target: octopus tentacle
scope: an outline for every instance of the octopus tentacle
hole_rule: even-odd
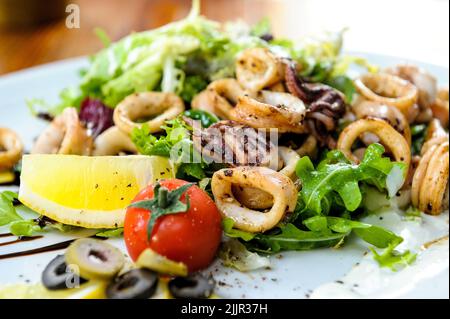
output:
[[[309,105],[306,115],[306,122],[310,131],[322,145],[327,145],[332,149],[334,146],[334,142],[329,133],[335,131],[338,125],[338,120],[343,117],[346,111],[346,106],[345,99],[340,92],[324,84],[312,83],[308,83],[297,76],[295,64],[290,63],[286,63],[285,72],[286,85],[290,93],[299,98],[305,103]]]

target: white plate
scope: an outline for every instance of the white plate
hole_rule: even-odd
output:
[[[250,273],[241,273],[220,266],[219,261],[208,269],[219,283],[217,291],[222,297],[241,298],[305,298],[311,295],[315,297],[346,297],[449,298],[448,240],[443,245],[443,251],[447,250],[447,254],[438,254],[442,257],[438,260],[429,254],[420,254],[415,266],[409,267],[406,273],[410,279],[407,286],[396,273],[393,277],[390,270],[383,269],[376,276],[356,279],[351,278],[352,282],[344,285],[349,289],[328,289],[326,293],[314,291],[325,283],[332,283],[341,278],[359,263],[368,250],[367,245],[352,237],[342,249],[323,249],[301,252],[286,252],[271,258],[272,270],[263,270]],[[58,93],[65,87],[78,83],[78,70],[87,64],[86,59],[79,58],[41,66],[0,77],[0,126],[10,127],[20,134],[28,150],[35,138],[47,124],[32,117],[26,106],[25,100],[31,98],[43,98],[51,103],[57,102]],[[40,274],[45,266],[59,251],[24,257],[0,260],[0,284],[23,282],[35,282],[40,280]],[[44,238],[34,241],[0,247],[0,254],[37,247],[73,238],[74,234],[63,234],[52,232],[45,234]],[[422,241],[448,235],[448,213],[436,221],[436,226],[433,219],[425,218],[423,222],[425,226],[433,222],[427,229]],[[368,58],[370,62],[382,66],[392,65],[404,61],[404,59],[368,54],[359,54]],[[439,79],[439,83],[443,85],[448,83],[448,69],[428,64],[418,63],[426,68]],[[379,221],[378,216],[376,220],[390,228],[394,228],[403,235],[411,233],[410,223],[396,219],[395,225]],[[122,241],[118,239],[110,239],[112,243],[124,248]],[[367,255],[362,264],[369,264],[373,266],[371,256]],[[6,233],[8,228],[0,228],[0,233]],[[0,237],[0,244],[10,239]],[[417,249],[422,243],[415,242],[413,246]]]

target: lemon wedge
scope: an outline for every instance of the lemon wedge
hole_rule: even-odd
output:
[[[0,287],[0,299],[101,299],[105,298],[105,291],[107,283],[99,281],[84,283],[77,288],[51,291],[47,289],[40,283],[32,284],[13,284]]]
[[[95,157],[68,155],[24,155],[22,162],[21,182],[19,194],[19,199],[23,204],[39,213],[64,224],[90,228],[114,228],[123,226],[125,210],[137,193],[148,185],[161,179],[172,178],[175,174],[171,161],[167,158],[156,156],[103,156]]]

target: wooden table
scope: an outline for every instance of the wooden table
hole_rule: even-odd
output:
[[[103,46],[93,31],[96,27],[103,28],[112,40],[117,40],[133,31],[139,31],[160,26],[167,23],[184,17],[188,14],[191,4],[191,0],[74,0],[68,2],[78,4],[80,8],[80,29],[68,29],[65,24],[65,19],[22,30],[0,30],[0,74],[6,73],[36,65],[66,58],[95,53]],[[255,22],[264,16],[266,0],[202,0],[202,13],[212,19],[220,21],[224,21],[241,17],[250,22]]]
[[[350,27],[345,40],[347,50],[371,52],[390,55],[448,66],[449,46],[449,4],[448,0],[294,0],[202,0],[202,13],[211,19],[222,21],[241,19],[253,24],[265,16],[270,17],[276,34],[297,37],[315,34],[323,30],[336,31],[344,27]],[[27,67],[70,57],[95,53],[103,46],[93,31],[96,27],[103,28],[114,41],[134,31],[139,31],[156,27],[187,16],[192,0],[66,0],[79,5],[81,14],[81,29],[67,29],[64,19],[29,29],[19,30],[0,30],[0,75]]]

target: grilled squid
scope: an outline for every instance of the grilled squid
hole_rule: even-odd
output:
[[[239,97],[248,94],[235,79],[221,79],[215,81],[208,85],[207,89],[197,95],[193,100],[191,104],[192,108],[206,111],[216,115],[224,119],[228,119],[230,111],[232,110],[237,103]]]
[[[56,117],[38,138],[31,151],[32,154],[62,154],[85,155],[90,155],[92,150],[93,144],[92,138],[88,135],[86,130],[81,123],[76,109],[71,107],[64,110],[63,113]]]
[[[127,134],[131,134],[134,128],[140,128],[145,123],[148,127],[151,134],[162,130],[161,127],[167,119],[169,120],[174,118],[183,112],[185,108],[184,103],[178,96],[172,93],[150,92],[145,92],[143,93],[136,93],[129,96],[119,103],[115,109],[113,118],[116,126],[122,131]]]
[[[217,163],[224,163],[230,166],[266,166],[276,170],[279,168],[280,164],[278,160],[278,155],[277,150],[266,130],[258,130],[248,126],[232,121],[221,121],[212,125],[208,128],[200,130],[194,130],[193,135],[193,143],[195,148],[204,158],[212,160]]]
[[[443,210],[448,208],[449,168],[449,143],[448,136],[444,139],[438,140],[439,137],[435,137],[430,140],[431,144],[425,145],[422,150],[422,157],[414,174],[411,190],[411,196],[412,204],[427,214],[436,215],[440,214]]]
[[[13,168],[15,164],[19,161],[22,155],[23,151],[23,145],[18,135],[13,131],[7,128],[0,128],[0,171],[7,170]]]
[[[293,212],[296,205],[297,189],[291,179],[285,175],[265,167],[236,167],[238,168],[223,169],[215,172],[212,178],[212,190],[217,207],[223,216],[233,219],[235,227],[242,230],[255,233],[269,230],[276,226],[283,218],[285,215]],[[251,209],[242,205],[234,196],[232,190],[233,185],[260,189],[268,192],[273,197],[273,205],[266,213]]]
[[[369,118],[378,118],[383,120],[387,122],[397,131],[404,136],[409,145],[411,144],[411,135],[410,126],[407,120],[403,114],[395,107],[384,104],[378,102],[374,102],[365,100],[360,100],[352,106],[352,110],[358,119]]]
[[[299,98],[287,93],[267,91],[264,90],[257,93],[256,97],[243,96],[239,97],[237,105],[230,113],[230,118],[235,121],[248,125],[255,128],[262,128],[267,129],[276,128],[281,133],[291,132],[296,133],[302,133],[306,132],[306,126],[303,124],[306,113],[306,109],[304,104]]]
[[[417,114],[417,109],[418,91],[414,85],[407,81],[391,74],[383,73],[379,74],[366,74],[355,80],[355,85],[358,92],[362,97],[368,100],[397,107],[405,116],[408,119],[409,123],[413,122]]]
[[[273,204],[273,196],[268,193],[267,191],[256,188],[251,187],[233,186],[232,188],[233,194],[240,203],[248,208],[258,210],[271,208]],[[297,179],[295,173],[295,168],[298,161],[300,157],[297,152],[287,147],[279,147],[278,150],[280,156],[283,163],[283,168],[278,172],[290,178],[294,181]]]
[[[317,154],[317,140],[313,135],[309,135],[305,141],[303,143],[296,151],[300,157],[307,156],[312,157],[314,158]]]
[[[344,96],[338,91],[324,84],[308,83],[296,76],[296,69],[295,65],[287,63],[285,69],[285,73],[286,85],[289,92],[300,99],[309,106],[306,115],[306,123],[309,130],[322,145],[327,145],[331,148],[334,148],[334,142],[329,134],[337,129],[338,120],[343,117],[346,111],[346,105]]]
[[[238,57],[236,63],[236,78],[241,85],[249,91],[256,92],[271,86],[282,80],[284,75],[283,62],[267,49],[265,48],[250,48],[243,51]]]
[[[421,154],[423,154],[427,152],[429,148],[430,148],[434,145],[438,145],[443,143],[447,141],[448,139],[448,134],[444,129],[438,119],[433,119],[429,124],[428,126],[424,144],[422,146],[421,150]]]
[[[366,119],[361,119],[347,126],[340,134],[337,144],[337,149],[341,150],[347,158],[356,163],[359,163],[359,158],[352,153],[352,146],[357,139],[363,134],[368,132],[377,136],[382,144],[392,153],[396,161],[405,163],[408,170],[411,159],[410,147],[404,137],[385,121],[375,118],[368,118]]]
[[[431,106],[431,109],[434,117],[439,119],[439,120],[444,127],[448,128],[449,124],[449,91],[448,87],[447,87],[439,89],[437,96],[435,100]]]
[[[123,153],[129,153],[136,154],[137,150],[135,146],[128,135],[121,131],[117,126],[113,126],[102,133],[96,138],[94,147],[93,156],[100,156],[117,155]]]
[[[425,70],[416,66],[412,65],[405,64],[401,64],[394,67],[386,69],[385,72],[399,77],[410,82],[417,88],[418,92],[418,103],[422,111],[423,110],[428,109],[435,100],[437,95],[437,81],[435,77]]]

